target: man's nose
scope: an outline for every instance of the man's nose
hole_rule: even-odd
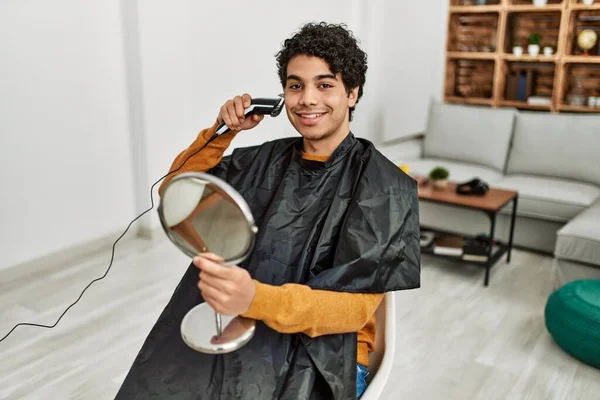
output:
[[[300,104],[304,106],[309,106],[313,105],[318,104],[318,95],[317,91],[313,88],[308,87],[303,90],[302,95],[300,99]]]

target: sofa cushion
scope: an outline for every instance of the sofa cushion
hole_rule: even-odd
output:
[[[600,267],[600,201],[598,201],[590,207],[578,215],[557,232],[557,242],[555,248],[555,255],[557,258],[585,263],[598,266]]]
[[[409,163],[422,157],[422,138],[415,138],[395,143],[389,143],[378,145],[377,148],[380,152],[394,164],[399,165]]]
[[[508,109],[492,109],[488,107],[445,104],[434,102],[431,106],[425,133],[423,152],[423,157],[448,159],[481,165],[493,168],[499,171],[504,171],[508,154],[515,116],[515,111]]]
[[[560,114],[522,112],[517,115],[513,143],[508,159],[507,174],[531,174],[582,181],[600,185],[600,158],[598,152],[600,148],[600,116],[586,115]]]
[[[560,222],[567,222],[591,205],[596,199],[600,198],[600,187],[590,184],[543,177],[526,175],[510,175],[497,182],[492,186],[515,190],[519,192],[517,211],[518,215],[550,220]],[[512,211],[512,205],[502,211],[508,213]]]
[[[489,183],[495,182],[502,179],[502,174],[494,169],[479,165],[466,163],[450,160],[434,158],[425,158],[417,160],[410,160],[406,162],[410,169],[410,175],[415,176],[428,176],[429,172],[435,167],[440,166],[444,167],[448,170],[450,174],[448,179],[454,181],[461,182],[465,182],[474,178],[478,177]]]

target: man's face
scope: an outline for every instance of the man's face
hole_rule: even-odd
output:
[[[333,136],[346,135],[349,131],[349,110],[356,102],[358,88],[353,89],[349,95],[346,91],[340,73],[334,75],[330,70],[328,64],[320,58],[303,55],[297,55],[290,60],[287,67],[287,80],[285,88],[285,104],[288,118],[297,131],[305,138],[311,140],[323,140]]]

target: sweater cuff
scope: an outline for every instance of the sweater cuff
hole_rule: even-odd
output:
[[[243,317],[258,320],[263,320],[269,316],[265,314],[274,309],[274,303],[277,303],[277,287],[261,283],[255,280],[254,279],[255,289],[255,295],[247,312],[241,315]]]

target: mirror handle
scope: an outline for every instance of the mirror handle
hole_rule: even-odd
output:
[[[215,313],[216,324],[217,338],[221,338],[220,337],[222,333],[222,319],[220,314],[216,312]]]

